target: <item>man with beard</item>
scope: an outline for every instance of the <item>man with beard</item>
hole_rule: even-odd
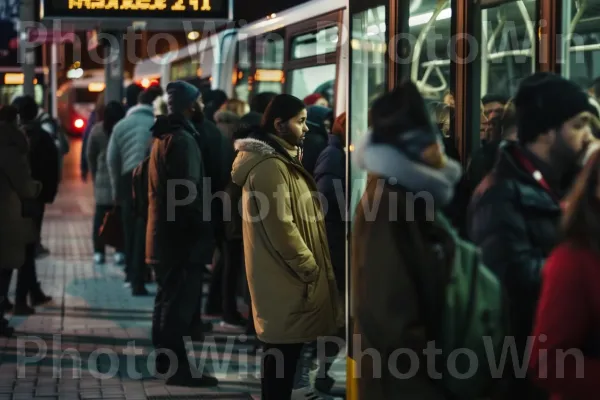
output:
[[[203,156],[197,144],[197,132],[192,121],[200,106],[200,90],[184,81],[176,81],[167,85],[169,115],[157,117],[156,122],[152,129],[154,140],[148,165],[148,214],[146,244],[146,262],[154,268],[158,286],[152,324],[152,340],[155,348],[169,350],[175,355],[175,359],[162,354],[156,361],[157,372],[176,372],[167,380],[167,384],[186,386],[213,386],[218,383],[216,379],[202,373],[196,374],[189,362],[183,338],[191,335],[194,313],[202,295],[201,276],[203,272],[195,261],[195,257],[206,258],[212,249],[204,242],[213,235],[209,218],[203,215],[203,179],[204,175]]]
[[[548,73],[539,73],[526,78],[522,83],[514,100],[518,138],[518,142],[505,142],[500,148],[497,162],[491,173],[485,177],[474,192],[469,209],[468,225],[470,238],[482,249],[483,260],[505,285],[508,296],[508,309],[510,316],[511,336],[515,338],[519,360],[507,360],[508,394],[515,399],[537,399],[546,397],[533,388],[515,367],[522,365],[540,288],[540,272],[547,257],[557,242],[559,221],[561,216],[561,200],[578,170],[583,155],[587,147],[593,140],[591,125],[596,110],[590,103],[587,95],[576,85],[556,75]]]

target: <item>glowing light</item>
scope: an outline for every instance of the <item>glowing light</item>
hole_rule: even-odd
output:
[[[256,81],[271,82],[280,82],[284,77],[284,72],[281,70],[274,70],[260,69],[256,69],[255,79]]]
[[[82,129],[84,127],[85,123],[83,120],[84,119],[76,119],[74,122],[74,127],[78,129]]]
[[[187,36],[189,40],[196,40],[200,38],[200,33],[196,31],[190,31]]]
[[[97,82],[93,83],[90,83],[88,86],[88,91],[93,92],[101,92],[104,90],[105,86],[105,84],[101,82]]]
[[[7,85],[22,85],[24,82],[24,74],[22,73],[6,73],[4,76],[4,84]]]
[[[70,79],[77,79],[83,77],[84,73],[83,69],[79,68],[75,69],[72,69],[68,71],[67,72],[67,78]]]

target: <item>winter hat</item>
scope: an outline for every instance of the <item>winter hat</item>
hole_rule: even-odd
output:
[[[168,84],[166,89],[168,97],[168,108],[170,114],[178,113],[182,113],[193,105],[201,95],[201,91],[196,87],[184,81],[176,81]]]
[[[317,93],[314,93],[310,95],[305,97],[303,101],[306,106],[311,106],[315,104],[316,102],[322,98],[324,98],[321,94]]]
[[[588,95],[576,84],[558,75],[550,73],[536,73],[523,80],[514,99],[519,140],[523,145],[535,141],[540,134],[559,127],[571,118],[582,112],[587,111],[593,114],[597,114],[597,110],[590,102]]]
[[[332,134],[336,135],[337,136],[345,137],[346,133],[346,114],[345,112],[341,114],[335,119],[332,129]]]

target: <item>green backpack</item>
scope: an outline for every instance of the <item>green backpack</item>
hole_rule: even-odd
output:
[[[495,383],[489,365],[497,365],[508,330],[507,308],[502,284],[492,272],[482,263],[480,251],[475,245],[461,239],[447,219],[439,211],[435,217],[435,223],[450,235],[454,243],[454,259],[443,289],[444,293],[440,293],[440,285],[425,284],[422,271],[415,270],[411,273],[416,281],[424,315],[437,319],[433,321],[426,321],[427,327],[436,327],[428,332],[429,340],[435,340],[435,348],[442,351],[440,358],[444,361],[436,363],[437,371],[441,373],[440,386],[450,397],[465,400],[476,399],[487,395]],[[441,312],[432,308],[431,298],[440,298]],[[409,263],[415,267],[420,264]]]

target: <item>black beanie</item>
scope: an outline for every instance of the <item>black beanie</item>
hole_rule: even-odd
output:
[[[536,73],[524,79],[521,83],[513,102],[515,106],[518,135],[519,141],[523,144],[531,143],[536,140],[539,135],[561,126],[568,120],[585,111],[597,114],[596,108],[590,103],[588,95],[576,84],[558,75],[550,73]]]

